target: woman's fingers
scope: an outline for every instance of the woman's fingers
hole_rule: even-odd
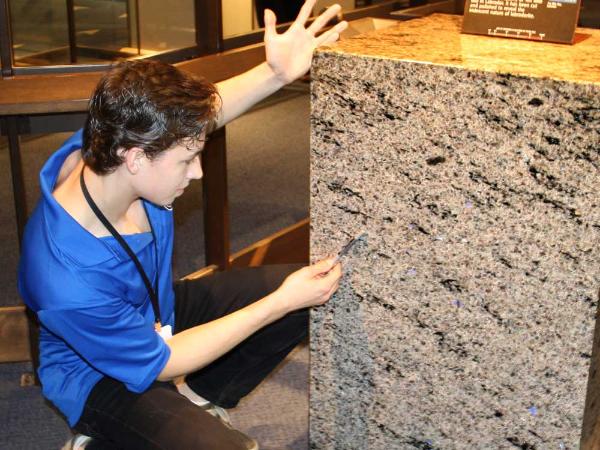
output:
[[[313,21],[313,22],[307,29],[311,34],[315,35],[333,18],[342,10],[341,6],[337,4],[331,6],[324,12]]]
[[[316,2],[316,0],[307,0],[303,5],[295,21],[295,23],[299,24],[303,26],[312,14],[312,11]]]
[[[331,270],[333,266],[334,258],[328,258],[317,262],[314,264],[307,267],[309,271],[309,276],[312,278],[319,276],[325,275]]]
[[[265,42],[269,38],[277,34],[276,29],[276,16],[273,11],[269,9],[265,9],[264,12],[265,35]]]
[[[329,290],[329,286],[339,281],[342,275],[342,270],[341,265],[339,262],[334,266],[329,268],[327,272],[322,275],[322,281],[327,287]]]
[[[326,45],[335,42],[339,39],[340,33],[346,29],[348,25],[347,22],[341,22],[329,30],[317,37],[316,40],[317,46]]]
[[[325,302],[331,298],[331,297],[339,287],[339,278],[331,287],[326,295],[324,299],[324,303]]]

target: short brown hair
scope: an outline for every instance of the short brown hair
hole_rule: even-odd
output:
[[[84,161],[95,173],[104,174],[114,171],[123,161],[118,152],[119,149],[137,147],[142,148],[148,158],[152,159],[183,139],[198,139],[204,130],[211,127],[217,115],[217,91],[214,85],[201,77],[181,71],[171,65],[156,61],[138,60],[122,62],[112,67],[100,80],[90,100],[88,116],[84,127],[82,151]]]

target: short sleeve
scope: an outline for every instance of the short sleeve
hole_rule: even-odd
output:
[[[122,382],[133,392],[143,392],[157,378],[169,359],[170,350],[164,341],[152,328],[141,314],[128,303],[120,299],[103,299],[103,304],[85,308],[50,310],[38,310],[39,321],[51,332],[60,337],[92,367],[103,374]]]

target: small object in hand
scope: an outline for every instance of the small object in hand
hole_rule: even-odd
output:
[[[340,259],[348,253],[354,245],[360,241],[362,241],[366,240],[367,234],[368,233],[363,233],[358,236],[350,240],[340,251],[336,256],[332,265],[333,266],[334,266],[338,263]]]
[[[338,253],[335,257],[331,266],[327,271],[320,274],[319,276],[322,277],[327,275],[339,262],[342,257],[347,254],[356,243],[360,241],[366,241],[367,233],[363,233],[358,236],[350,240]]]

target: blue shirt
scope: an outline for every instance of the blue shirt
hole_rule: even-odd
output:
[[[70,153],[80,150],[82,132],[78,131],[45,163],[40,175],[41,197],[26,227],[18,275],[19,291],[26,304],[37,313],[40,323],[40,361],[39,374],[43,388],[43,394],[63,412],[72,427],[80,418],[84,404],[93,386],[105,375],[120,380],[131,392],[142,392],[148,388],[165,366],[170,355],[169,347],[154,330],[154,314],[147,290],[133,262],[113,237],[95,237],[74,220],[57,202],[52,195],[61,167]],[[150,280],[154,280],[159,260],[159,296],[162,324],[174,326],[174,297],[171,274],[171,260],[173,245],[173,214],[164,208],[145,202],[146,209],[157,240],[157,259],[151,232],[123,236],[141,262]]]

